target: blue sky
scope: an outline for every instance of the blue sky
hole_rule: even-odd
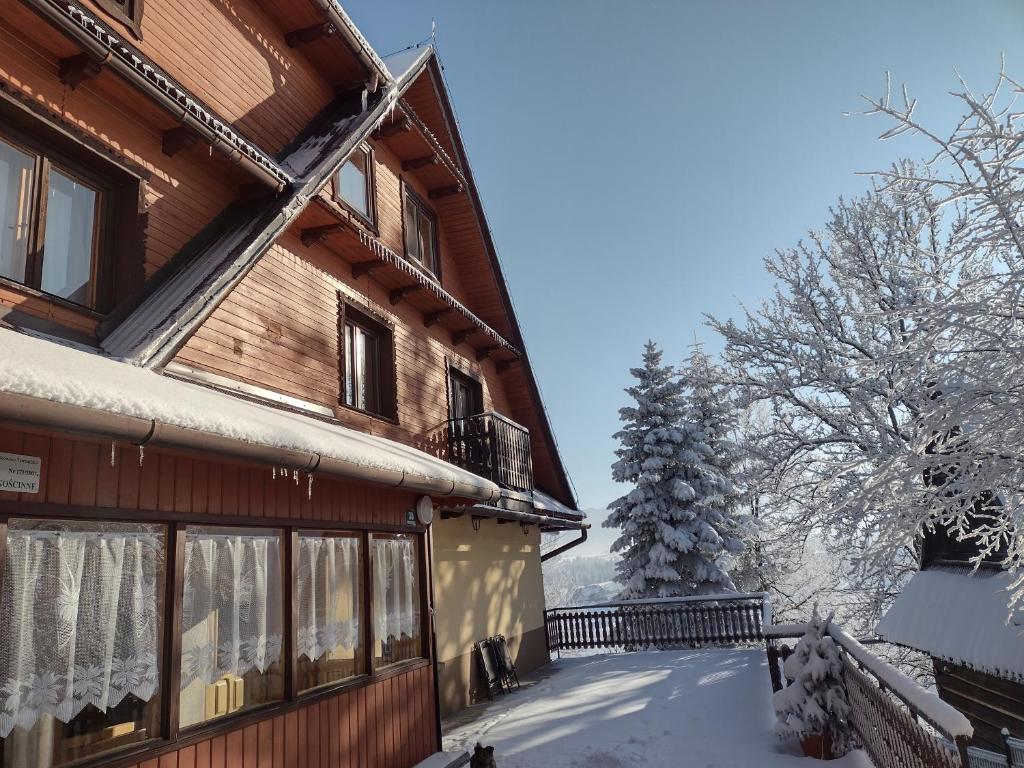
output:
[[[957,88],[954,67],[976,91],[994,84],[1002,52],[1010,75],[1024,79],[1024,3],[1009,1],[826,2],[822,0],[611,3],[603,0],[487,2],[476,0],[347,0],[345,9],[380,53],[387,54],[427,36],[435,18],[439,50],[469,155],[559,444],[584,508],[603,507],[624,490],[610,479],[618,409],[646,338],[658,340],[670,360],[680,360],[697,337],[715,352],[721,344],[703,325],[703,313],[736,317],[741,302],[756,304],[771,291],[761,259],[824,223],[830,203],[865,189],[869,181],[855,173],[883,168],[901,155],[919,157],[923,147],[911,139],[879,143],[882,119],[842,115],[862,108],[861,94],[880,95],[887,69],[919,99],[919,117],[945,130],[959,113],[948,91]]]

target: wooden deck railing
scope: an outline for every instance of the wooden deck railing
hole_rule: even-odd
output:
[[[771,624],[770,602],[759,592],[648,600],[626,601],[578,607],[545,610],[548,650],[565,650],[613,648],[627,649],[700,647],[711,645],[732,645],[763,640],[762,627]]]
[[[509,489],[520,491],[533,491],[533,478],[530,433],[526,428],[495,412],[488,412],[470,417],[450,420],[448,424],[449,461]]]
[[[926,691],[905,675],[871,652],[837,625],[830,624],[828,633],[842,650],[846,690],[851,707],[851,726],[861,746],[868,754],[876,768],[963,768],[967,766],[966,747],[972,728],[966,717],[933,693]],[[779,639],[800,637],[804,625],[777,625],[765,630],[772,690],[779,691],[785,682],[779,663],[789,654],[788,646],[778,646]]]

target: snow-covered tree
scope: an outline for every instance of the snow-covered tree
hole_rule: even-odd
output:
[[[776,732],[781,738],[797,737],[802,738],[812,734],[829,734],[832,738],[832,747],[835,757],[845,754],[851,746],[850,707],[843,679],[843,664],[835,643],[826,633],[832,617],[822,620],[816,606],[805,632],[784,664],[784,674],[790,684],[773,695],[773,706],[777,717]]]
[[[742,448],[736,439],[740,411],[735,396],[727,385],[725,372],[697,344],[680,371],[680,378],[686,406],[685,416],[687,423],[696,428],[700,442],[710,450],[701,456],[705,471],[691,481],[696,495],[691,505],[699,520],[709,525],[716,531],[722,542],[721,551],[709,548],[690,553],[689,557],[694,561],[688,570],[696,582],[697,574],[706,569],[705,560],[716,560],[730,575],[732,584],[718,579],[723,588],[735,588],[735,571],[741,564],[745,566],[743,577],[748,581],[755,576],[756,563],[750,560],[740,562],[755,534],[755,520],[745,507],[746,499],[742,483],[744,457]]]
[[[796,549],[816,531],[822,543],[836,543],[839,556],[854,557],[877,543],[880,520],[910,517],[920,510],[907,510],[904,498],[878,499],[871,505],[863,505],[863,490],[884,463],[896,455],[904,455],[922,427],[916,417],[928,401],[926,366],[906,370],[901,358],[923,333],[910,319],[922,306],[945,300],[956,280],[958,265],[946,257],[946,242],[940,233],[937,207],[925,190],[907,184],[898,190],[871,193],[854,201],[839,201],[824,232],[811,234],[808,241],[766,260],[766,268],[778,281],[774,295],[756,311],[747,311],[744,323],[710,321],[726,340],[724,356],[733,373],[733,383],[745,396],[747,405],[767,411],[746,436],[746,445],[760,473],[761,507]],[[887,558],[863,561],[858,587],[867,595],[856,616],[843,615],[860,629],[872,626],[915,564],[914,535],[929,513],[924,509],[897,540],[887,542]]]
[[[961,81],[962,90],[954,95],[961,103],[965,116],[947,132],[928,127],[915,117],[915,103],[903,89],[902,105],[892,100],[888,86],[883,97],[869,100],[871,113],[893,121],[883,140],[909,134],[929,142],[934,150],[926,175],[902,164],[878,175],[887,190],[913,184],[925,189],[956,223],[953,261],[972,266],[944,302],[929,304],[912,321],[929,332],[923,342],[906,349],[903,358],[904,374],[917,377],[926,369],[935,394],[916,415],[922,426],[908,455],[894,456],[882,465],[867,490],[869,503],[883,494],[900,497],[915,508],[931,509],[933,520],[958,537],[977,541],[977,560],[992,555],[1002,557],[1004,566],[1018,573],[1016,601],[1024,600],[1024,507],[1019,503],[1024,487],[1024,323],[1021,300],[1024,294],[1024,116],[1015,103],[1024,88],[1001,71],[992,92],[977,94]],[[895,518],[878,536],[889,540],[905,533],[905,523]]]
[[[636,404],[620,409],[620,419],[626,424],[615,436],[621,443],[612,471],[614,480],[635,485],[632,491],[611,504],[611,512],[604,525],[622,530],[611,549],[623,554],[618,566],[618,580],[623,586],[623,598],[676,596],[735,589],[728,572],[733,556],[743,545],[733,533],[731,521],[725,520],[716,506],[732,485],[710,462],[712,451],[698,426],[687,421],[687,406],[682,384],[672,366],[662,364],[662,353],[653,342],[648,342],[643,353],[643,367],[630,370],[637,382],[626,390]]]

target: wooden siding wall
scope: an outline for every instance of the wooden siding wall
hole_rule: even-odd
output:
[[[290,48],[284,40],[285,32],[256,0],[146,0],[142,22],[143,40],[135,40],[126,28],[101,10],[93,0],[80,1],[113,28],[249,139],[272,155],[282,150],[334,96],[330,85],[301,53],[301,48]]]
[[[382,142],[374,142],[376,197],[379,236],[382,242],[397,253],[404,254],[405,248],[404,244],[402,186],[404,180],[419,196],[436,210],[437,206],[427,198],[429,191],[415,174],[401,171],[401,160]],[[438,237],[443,288],[472,310],[479,297],[468,294],[464,288],[461,264],[457,262],[446,235],[446,220],[438,216],[439,232]]]
[[[387,292],[367,277],[355,282],[346,263],[321,246],[305,247],[293,233],[278,242],[181,350],[175,361],[335,409],[336,416],[346,424],[436,453],[443,446],[439,431],[448,418],[446,360],[481,378],[485,388],[485,407],[509,414],[510,406],[493,362],[480,363],[451,349],[450,334],[439,327],[424,329],[421,315],[406,304],[390,305]],[[394,324],[398,406],[398,424],[339,406],[337,295],[337,290]]]
[[[37,494],[0,493],[0,500],[12,515],[10,502],[18,502],[29,515],[33,503],[77,507],[81,513],[95,507],[139,510],[138,519],[146,519],[146,512],[173,514],[174,519],[203,516],[211,523],[242,518],[263,519],[268,525],[307,520],[312,528],[319,522],[401,526],[416,497],[408,492],[318,478],[309,499],[305,476],[298,483],[280,475],[274,481],[270,468],[147,449],[141,463],[137,447],[116,445],[116,462],[111,465],[111,444],[0,426],[0,451],[39,456],[42,460],[41,491]],[[197,741],[184,732],[181,742],[192,742],[137,765],[148,768],[407,768],[437,750],[433,668],[425,663],[382,680],[304,703],[300,700],[290,710],[253,723],[247,714],[239,728]],[[136,765],[115,756],[118,765]],[[58,514],[48,505],[47,514]]]
[[[110,71],[105,71],[95,80],[83,83],[75,89],[65,87],[57,77],[59,59],[79,53],[78,49],[17,1],[0,3],[0,78],[5,86],[110,151],[111,157],[144,175],[142,208],[145,219],[145,250],[143,257],[147,276],[177,253],[194,235],[237,196],[238,186],[251,180],[228,161],[201,148],[181,152],[173,158],[162,153],[161,129],[174,127],[173,118],[158,110]],[[22,308],[32,312],[33,301],[26,301]]]
[[[1016,738],[1024,738],[1024,684],[977,672],[966,667],[935,659],[934,665],[937,690],[941,698],[965,714],[974,726],[974,744],[999,752],[1004,752],[1005,746],[1000,732],[1004,727]]]

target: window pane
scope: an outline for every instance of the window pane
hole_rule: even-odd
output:
[[[419,230],[421,261],[425,267],[435,274],[437,270],[436,267],[434,240],[434,226],[433,221],[425,212],[420,211],[420,223]]]
[[[189,527],[186,531],[182,617],[180,724],[185,727],[284,698],[282,578],[280,538],[275,531],[267,530]]]
[[[376,667],[420,657],[422,653],[421,630],[421,597],[420,593],[418,551],[415,538],[409,535],[395,534],[391,535],[374,535],[371,539],[371,562],[373,577],[373,648]]]
[[[31,200],[35,158],[0,140],[0,275],[24,283],[30,230]]]
[[[366,673],[361,621],[363,600],[361,547],[359,537],[343,535],[334,536],[318,531],[300,532],[296,590],[297,609],[296,647],[298,659],[298,688],[302,691]]]
[[[0,729],[5,765],[48,768],[160,736],[159,676],[162,633],[165,534],[162,527],[113,523],[10,520],[0,606]]]
[[[407,193],[404,200],[403,212],[406,256],[419,260],[420,257],[419,243],[417,207],[415,202]]]
[[[354,330],[355,345],[354,350],[355,360],[356,406],[362,409],[366,409],[366,391],[367,371],[366,348],[366,333],[359,327],[355,325]]]
[[[344,384],[345,388],[344,398],[347,405],[355,407],[355,380],[356,376],[355,367],[354,342],[354,326],[350,323],[345,323],[345,330],[344,348],[345,361],[344,368],[345,380]]]
[[[357,211],[369,218],[368,193],[368,177],[366,167],[367,156],[363,151],[357,150],[345,163],[339,172],[339,196]]]
[[[89,303],[89,285],[91,278],[97,192],[52,168],[49,174],[49,193],[47,202],[41,290],[83,304]]]

